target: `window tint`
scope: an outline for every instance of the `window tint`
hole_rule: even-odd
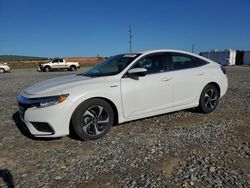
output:
[[[148,74],[150,74],[164,72],[167,70],[167,59],[165,54],[155,54],[153,55],[149,55],[140,59],[133,67],[134,68],[146,68],[148,72]]]
[[[183,54],[174,54],[171,56],[174,70],[178,70],[192,68],[198,67],[203,65],[207,64],[207,62],[195,57],[190,56]]]
[[[52,61],[54,62],[52,63],[57,63],[59,61],[56,59]]]
[[[63,59],[60,59],[59,62],[63,62]]]

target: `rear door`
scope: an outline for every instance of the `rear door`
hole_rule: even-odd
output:
[[[135,116],[140,116],[149,115],[168,108],[172,106],[173,98],[174,85],[173,78],[173,72],[168,72],[168,59],[166,53],[158,53],[156,54],[152,54],[145,56],[138,60],[132,68],[145,68],[148,70],[148,74],[146,76],[133,78],[125,77],[121,78],[121,87],[122,99],[124,114],[125,118],[129,118]]]
[[[207,73],[203,66],[207,64],[208,63],[200,59],[190,55],[179,53],[170,53],[170,61],[172,66],[174,81],[175,88],[174,91],[174,106],[181,106],[191,104],[199,99],[201,92],[202,88],[204,87],[205,79]]]

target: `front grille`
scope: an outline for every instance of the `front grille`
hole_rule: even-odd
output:
[[[36,129],[41,132],[44,132],[54,134],[54,131],[48,123],[42,122],[31,122],[31,123],[35,128]]]

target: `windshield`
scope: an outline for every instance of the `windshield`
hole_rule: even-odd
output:
[[[119,73],[127,67],[131,62],[137,58],[140,54],[133,54],[129,53],[131,54],[124,54],[113,56],[102,62],[98,64],[89,70],[82,74],[80,74],[84,76],[91,77],[106,76],[115,75]]]

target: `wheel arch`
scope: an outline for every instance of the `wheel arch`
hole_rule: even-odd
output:
[[[7,71],[3,68],[0,68],[2,71],[3,69],[3,73]]]
[[[77,69],[76,65],[72,64],[73,65],[69,65],[68,68],[69,71],[73,71],[77,70]],[[73,70],[71,69],[74,68]]]
[[[45,65],[45,67],[44,65],[42,69],[44,70],[46,70],[44,69],[48,67],[51,71],[51,66],[49,65]]]

